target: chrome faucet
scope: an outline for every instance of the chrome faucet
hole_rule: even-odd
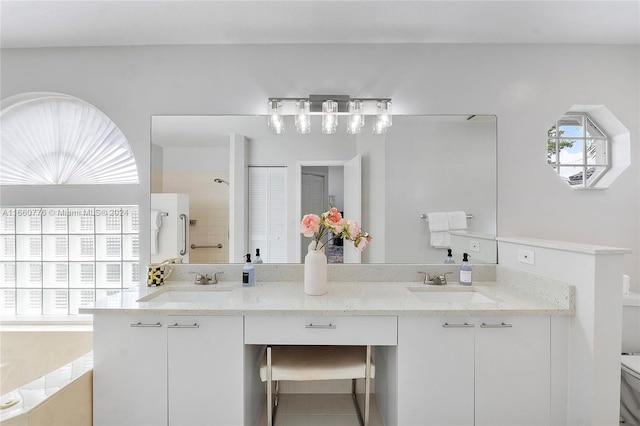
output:
[[[224,273],[222,272],[215,272],[211,278],[208,274],[203,274],[195,273],[195,282],[193,283],[200,285],[216,284],[218,283],[218,279],[217,275]]]
[[[442,274],[438,275],[430,276],[428,273],[420,271],[417,273],[425,275],[423,283],[425,284],[434,285],[445,285],[447,284],[447,280],[446,276],[447,274],[451,274],[454,272],[446,272]]]

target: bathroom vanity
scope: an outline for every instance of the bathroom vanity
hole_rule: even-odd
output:
[[[533,289],[496,281],[494,264],[477,273],[491,279],[468,288],[458,285],[428,286],[416,281],[331,281],[326,296],[305,296],[301,280],[262,281],[250,288],[227,282],[206,286],[176,280],[158,288],[133,288],[99,302],[86,312],[94,313],[94,425],[216,424],[221,425],[255,425],[265,400],[264,384],[259,381],[258,366],[266,344],[342,345],[374,345],[376,349],[376,399],[386,425],[467,424],[485,425],[550,424],[553,375],[550,360],[554,350],[550,334],[552,317],[569,317],[574,314],[573,287],[546,279]],[[259,265],[263,276],[282,274],[282,265]],[[287,267],[300,269],[300,264]]]

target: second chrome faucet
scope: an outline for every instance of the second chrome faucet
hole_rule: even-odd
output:
[[[447,283],[447,279],[446,275],[448,274],[452,274],[454,272],[446,272],[442,274],[432,276],[425,272],[420,271],[417,273],[422,274],[424,274],[424,284],[435,285],[446,285]]]

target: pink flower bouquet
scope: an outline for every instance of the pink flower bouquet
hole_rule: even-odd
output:
[[[325,246],[329,239],[330,232],[336,236],[353,242],[355,248],[361,251],[365,249],[372,238],[368,233],[362,230],[356,221],[349,220],[345,220],[337,208],[333,207],[328,211],[319,216],[314,214],[308,214],[304,216],[301,222],[300,227],[301,232],[304,236],[314,238],[315,244],[315,250],[320,250]]]

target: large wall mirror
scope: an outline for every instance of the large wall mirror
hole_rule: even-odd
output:
[[[496,118],[488,115],[393,116],[393,125],[385,134],[375,135],[366,127],[357,135],[347,134],[343,125],[332,135],[321,134],[319,122],[312,122],[312,133],[298,135],[291,121],[285,134],[275,134],[268,128],[266,116],[194,116],[162,115],[151,118],[152,263],[177,256],[190,263],[241,263],[245,254],[260,249],[263,261],[277,263],[298,263],[306,251],[309,241],[299,233],[300,218],[307,213],[319,214],[331,204],[341,210],[346,218],[357,220],[375,238],[364,253],[355,252],[347,241],[343,247],[338,240],[328,246],[329,261],[351,263],[442,263],[447,255],[446,248],[434,247],[426,214],[438,212],[464,211],[469,217],[465,230],[451,231],[450,245],[457,263],[466,251],[474,262],[496,263]]]

